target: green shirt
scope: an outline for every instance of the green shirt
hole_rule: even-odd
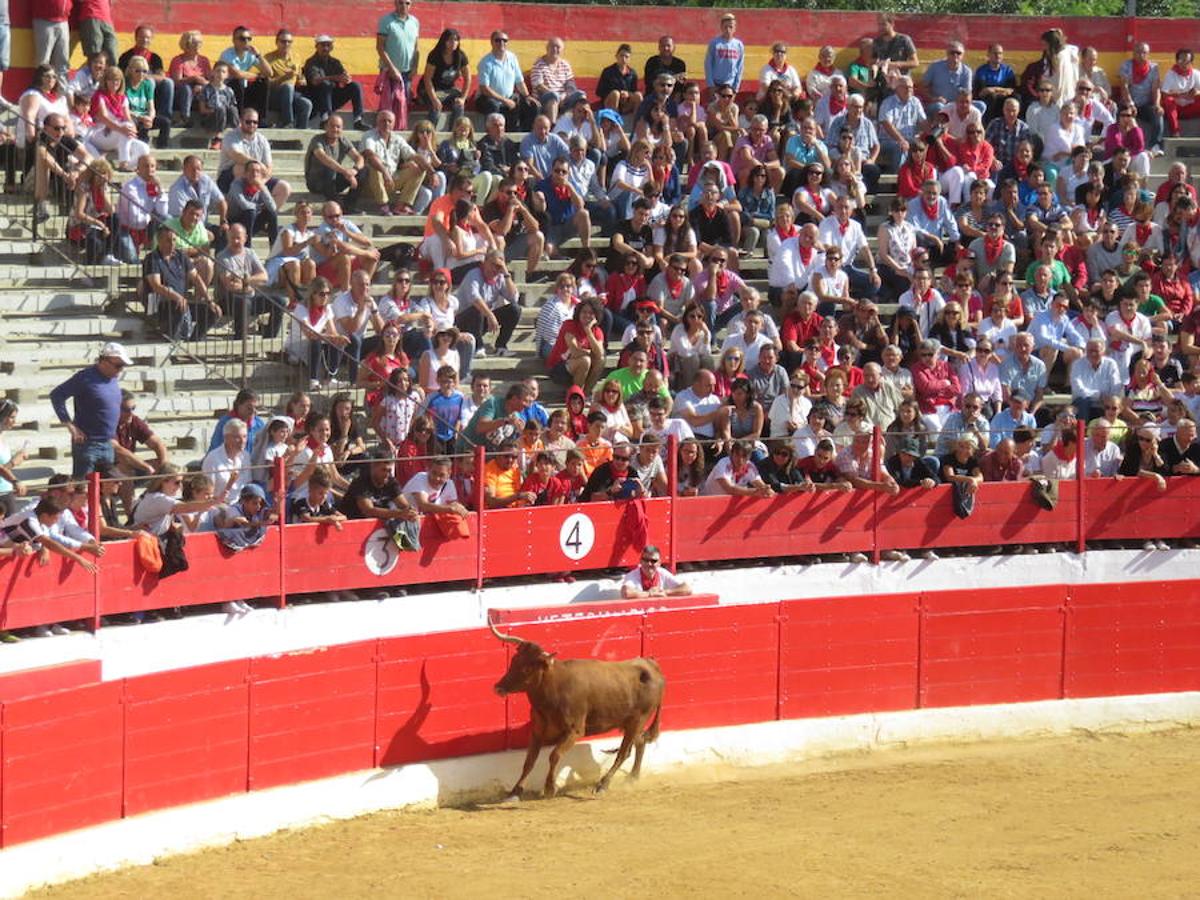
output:
[[[1151,294],[1147,301],[1138,307],[1138,312],[1152,319],[1155,316],[1163,312],[1167,311],[1167,307],[1162,297],[1158,295]]]
[[[1061,261],[1056,259],[1050,264],[1052,272],[1050,287],[1051,293],[1056,293],[1065,285],[1070,284],[1070,272]],[[1044,263],[1034,259],[1028,267],[1025,274],[1025,280],[1028,285],[1032,286],[1034,282],[1034,274],[1037,268]]]
[[[194,228],[190,232],[185,229],[178,217],[173,217],[165,221],[165,226],[178,235],[185,248],[190,249],[201,249],[207,247],[211,242],[211,235],[204,224],[203,219],[199,220]]]
[[[135,88],[126,85],[125,91],[129,105],[131,116],[147,116],[154,99],[155,83],[152,78],[146,78]]]

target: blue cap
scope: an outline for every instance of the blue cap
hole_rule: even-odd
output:
[[[597,115],[598,122],[601,123],[606,120],[623,129],[623,121],[619,115],[613,110],[605,108],[599,111]]]

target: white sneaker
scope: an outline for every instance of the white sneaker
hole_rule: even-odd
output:
[[[496,348],[495,353],[496,357],[501,358],[506,357],[510,357],[514,355],[514,351],[506,347],[504,348]]]
[[[53,635],[48,625],[42,625],[36,627],[33,631],[33,635],[36,637],[48,637]]]
[[[234,601],[234,602],[240,615],[245,615],[254,611],[254,608],[244,601]]]
[[[488,355],[485,345],[479,345],[474,354],[474,359],[486,359]]]
[[[1162,551],[1166,551],[1171,549],[1169,544],[1162,540],[1156,541],[1157,549]]]
[[[1147,540],[1143,545],[1143,550],[1149,551],[1153,551],[1158,549],[1157,543],[1153,540]]]
[[[857,564],[867,563],[869,560],[867,556],[860,552],[856,552],[849,555],[849,562]]]
[[[902,551],[896,550],[886,550],[881,555],[881,559],[886,561],[905,562],[911,560],[908,554]]]
[[[921,558],[925,560],[938,560],[939,558],[938,554],[932,550],[926,550],[921,554]]]
[[[248,606],[239,601],[231,601],[224,603],[222,608],[224,613],[232,616],[241,617],[251,610]]]
[[[70,629],[61,624],[56,623],[51,625],[50,628],[51,633],[55,635],[66,635],[71,633]]]
[[[107,254],[101,262],[101,265],[112,267],[113,266],[120,266],[124,264],[122,261],[111,254]]]

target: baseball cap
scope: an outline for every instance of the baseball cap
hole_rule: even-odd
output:
[[[920,456],[920,446],[918,442],[915,438],[910,436],[900,440],[897,448],[899,453],[905,453],[914,456]]]
[[[123,345],[117,342],[107,342],[102,347],[99,354],[100,358],[115,358],[120,360],[124,365],[129,366],[133,365],[133,361],[128,355]]]
[[[322,33],[317,35],[314,39],[314,43],[318,45],[325,43],[333,44],[334,40],[330,35]]]

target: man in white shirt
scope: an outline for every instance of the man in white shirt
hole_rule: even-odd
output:
[[[690,586],[665,569],[661,567],[661,552],[656,545],[648,545],[642,550],[639,566],[624,575],[621,584],[621,598],[628,599],[673,596],[685,596],[692,593]]]
[[[246,450],[247,438],[247,425],[239,419],[231,419],[224,425],[222,445],[211,451],[204,457],[201,470],[213,483],[214,497],[224,502],[231,502],[240,495],[241,489],[251,482],[251,458]]]
[[[1179,49],[1175,55],[1175,64],[1164,76],[1161,87],[1161,104],[1169,137],[1179,136],[1180,131],[1179,119],[1200,117],[1200,103],[1196,102],[1200,93],[1200,73],[1193,68],[1194,53],[1188,49]]]
[[[698,437],[711,439],[728,429],[729,415],[729,408],[715,392],[716,382],[714,373],[702,368],[697,374],[691,387],[679,392],[675,399],[673,410],[675,416],[684,420]]]
[[[120,223],[117,246],[120,259],[126,263],[136,262],[144,249],[151,248],[148,233],[152,220],[160,222],[167,217],[168,205],[168,196],[157,177],[157,162],[151,154],[145,154],[137,160],[137,174],[122,185],[118,205],[118,216]]]
[[[1074,361],[1069,371],[1072,401],[1080,418],[1088,422],[1102,413],[1102,399],[1107,396],[1123,397],[1125,383],[1121,378],[1117,363],[1111,358],[1104,355],[1104,343],[1093,338],[1087,342],[1084,356]]]
[[[709,475],[701,493],[707,496],[752,496],[768,498],[774,496],[774,492],[762,479],[757,469],[750,460],[751,445],[744,441],[735,441],[730,449],[728,455],[719,460]]]
[[[1111,428],[1108,422],[1102,419],[1098,419],[1090,423],[1085,450],[1085,476],[1106,478],[1117,476],[1123,457],[1120,447],[1117,443],[1110,440]]]
[[[758,363],[759,352],[763,347],[775,345],[769,336],[762,333],[763,315],[755,310],[745,314],[743,319],[744,327],[742,331],[730,330],[721,348],[722,355],[732,349],[741,350],[744,357],[744,370],[753,369]]]
[[[836,247],[842,251],[843,267],[850,280],[852,294],[856,297],[877,295],[881,282],[872,252],[860,223],[852,217],[856,204],[855,200],[847,195],[835,200],[833,215],[825,218],[821,223],[818,230],[819,241],[825,248]],[[862,267],[856,266],[861,255]]]
[[[1064,364],[1069,370],[1072,364],[1082,357],[1084,348],[1079,342],[1079,335],[1068,317],[1069,301],[1065,294],[1059,293],[1054,295],[1048,308],[1037,313],[1031,321],[1030,330],[1034,337],[1037,353],[1050,371],[1061,353]]]
[[[410,504],[421,514],[434,514],[447,513],[465,517],[469,511],[459,501],[456,488],[450,477],[452,469],[451,461],[444,457],[438,457],[431,460],[426,471],[417,473],[406,482],[402,489]]]
[[[339,332],[350,340],[345,349],[350,360],[348,376],[351,383],[356,383],[358,369],[368,325],[377,333],[381,332],[384,324],[376,302],[370,293],[371,276],[362,269],[352,272],[349,290],[341,293],[333,300],[332,307],[335,324]]]

